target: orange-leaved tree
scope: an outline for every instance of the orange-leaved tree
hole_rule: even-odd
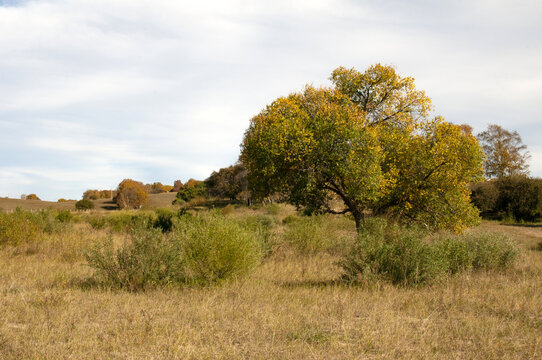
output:
[[[142,205],[146,203],[148,199],[148,194],[143,183],[130,179],[125,179],[118,185],[117,190],[117,194],[114,200],[121,209],[130,208],[138,208]]]

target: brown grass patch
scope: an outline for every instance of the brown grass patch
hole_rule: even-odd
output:
[[[350,287],[336,281],[340,274],[336,256],[325,252],[303,257],[285,247],[269,258],[248,278],[215,286],[177,289],[164,288],[141,293],[108,290],[95,286],[89,279],[91,271],[77,255],[64,260],[64,253],[73,253],[71,248],[82,250],[93,238],[107,235],[104,231],[93,230],[85,224],[77,224],[72,233],[60,238],[54,238],[31,254],[14,254],[11,248],[0,249],[0,359],[48,358],[107,359],[264,359],[414,359],[534,359],[542,357],[540,335],[542,328],[542,252],[530,249],[542,236],[542,228],[511,227],[485,222],[481,228],[511,233],[522,249],[521,261],[509,272],[464,273],[443,283],[418,289],[397,287],[378,282],[370,287]]]

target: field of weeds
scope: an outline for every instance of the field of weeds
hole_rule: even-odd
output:
[[[57,212],[3,214],[0,223],[0,359],[238,359],[244,358],[287,359],[291,358],[324,359],[533,359],[542,358],[542,227],[502,225],[488,221],[459,238],[439,233],[437,241],[400,228],[387,230],[381,243],[374,243],[378,232],[357,236],[353,221],[342,216],[301,217],[288,206],[273,205],[256,209],[233,206],[192,215],[171,210],[76,214]],[[348,270],[360,268],[355,277],[345,277]],[[401,272],[414,262],[418,265],[410,272]],[[400,247],[407,242],[418,251]],[[504,256],[491,257],[497,250]]]

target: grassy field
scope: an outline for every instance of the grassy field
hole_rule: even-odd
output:
[[[514,267],[505,271],[465,272],[434,284],[422,287],[404,287],[378,282],[352,286],[340,281],[341,269],[337,264],[342,250],[318,251],[302,254],[280,240],[286,231],[282,219],[295,212],[290,207],[276,206],[258,209],[238,208],[221,211],[228,217],[239,218],[256,215],[265,216],[275,221],[274,234],[278,241],[273,253],[247,277],[203,287],[165,287],[135,293],[98,286],[92,279],[92,272],[82,255],[95,240],[109,237],[108,229],[94,229],[85,221],[76,222],[34,244],[0,248],[0,359],[11,359],[289,359],[542,359],[542,277],[542,227],[510,226],[486,222],[471,232],[490,231],[509,234],[520,247],[520,258]],[[347,242],[356,235],[353,222],[342,217],[328,217],[329,237]],[[125,234],[118,232],[111,235],[116,242],[124,241]]]

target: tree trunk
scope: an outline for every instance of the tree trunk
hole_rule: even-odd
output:
[[[365,219],[365,216],[362,211],[352,211],[352,214],[354,218],[356,226],[356,229],[358,233],[360,232]]]

